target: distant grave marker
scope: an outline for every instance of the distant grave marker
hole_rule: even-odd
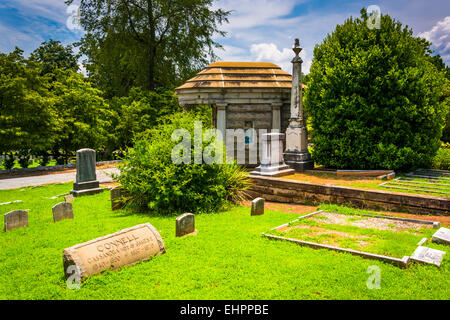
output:
[[[9,212],[4,215],[4,230],[5,232],[13,229],[24,227],[28,227],[28,212],[24,210],[16,210]]]
[[[195,227],[195,218],[194,214],[190,213],[186,213],[181,215],[176,219],[176,237],[181,237],[187,234],[190,234],[196,232]]]
[[[419,246],[414,252],[410,259],[417,262],[422,263],[433,264],[439,267],[440,266],[443,259],[443,255],[447,254],[446,253],[446,252],[421,246]]]
[[[54,222],[57,222],[61,220],[68,219],[72,219],[74,218],[73,214],[73,210],[72,203],[65,202],[61,202],[52,207]]]
[[[71,275],[71,270],[74,265],[79,272],[82,281],[89,275],[97,274],[108,269],[115,270],[121,267],[131,265],[141,261],[147,261],[152,257],[162,254],[166,252],[162,238],[156,229],[149,223],[139,225],[125,229],[118,232],[67,248],[63,252],[63,259],[64,271],[66,278]]]
[[[68,203],[72,203],[74,201],[74,197],[71,193],[70,195],[65,196],[65,202]]]
[[[258,215],[263,215],[264,213],[264,205],[265,201],[263,198],[257,197],[259,198],[255,198],[252,202],[251,211],[251,216]]]

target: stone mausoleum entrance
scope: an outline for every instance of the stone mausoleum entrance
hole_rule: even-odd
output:
[[[213,123],[214,127],[220,130],[226,140],[226,129],[244,129],[245,141],[245,162],[247,166],[252,167],[259,164],[259,150],[257,162],[253,164],[249,159],[249,151],[254,143],[259,144],[253,130],[266,129],[268,133],[273,132],[285,132],[289,124],[291,98],[292,76],[275,64],[266,62],[215,62],[208,66],[194,77],[181,86],[175,89],[181,107],[188,110],[196,105],[206,104],[211,106]],[[235,157],[238,148],[235,146]]]

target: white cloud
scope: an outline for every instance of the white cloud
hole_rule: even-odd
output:
[[[221,8],[227,11],[231,11],[230,18],[229,16],[230,23],[224,27],[226,30],[231,32],[237,30],[251,28],[259,26],[265,26],[275,19],[282,16],[289,14],[300,1],[292,0],[219,0],[214,3],[214,8]]]
[[[250,52],[253,58],[257,61],[271,62],[276,64],[280,66],[284,71],[291,73],[292,71],[292,65],[291,60],[295,55],[291,48],[284,48],[280,50],[278,48],[274,43],[260,43],[251,45]],[[303,49],[300,54],[300,56],[303,60],[302,69],[304,73],[308,73],[311,63],[311,61],[307,59],[306,53]]]
[[[26,17],[36,16],[45,18],[54,21],[59,22],[64,24],[68,17],[66,10],[67,6],[63,0],[15,0],[6,2],[13,2],[8,5],[15,8]],[[79,3],[79,1],[75,1],[75,3]]]
[[[447,63],[450,59],[450,16],[446,16],[443,20],[439,21],[428,31],[423,32],[418,34],[419,37],[422,37],[432,42],[434,48],[442,57]]]

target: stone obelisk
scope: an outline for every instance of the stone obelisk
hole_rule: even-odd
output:
[[[302,83],[301,68],[302,60],[299,55],[302,49],[300,46],[299,39],[295,39],[295,43],[293,49],[295,56],[292,61],[293,67],[291,97],[291,105],[290,109],[291,115],[289,121],[289,125],[286,131],[286,149],[284,153],[284,159],[286,164],[290,166],[298,172],[314,168],[314,163],[308,150],[308,142],[307,135],[306,120],[303,108],[302,93]]]

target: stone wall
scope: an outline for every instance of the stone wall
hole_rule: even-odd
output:
[[[450,215],[450,198],[437,197],[433,196],[423,195],[393,193],[386,191],[365,190],[340,186],[322,185],[305,182],[286,179],[255,176],[250,175],[254,184],[248,193],[252,198],[257,197],[261,197],[268,201],[287,203],[310,204],[330,203],[350,206],[366,209],[406,212],[418,214],[423,214]]]

